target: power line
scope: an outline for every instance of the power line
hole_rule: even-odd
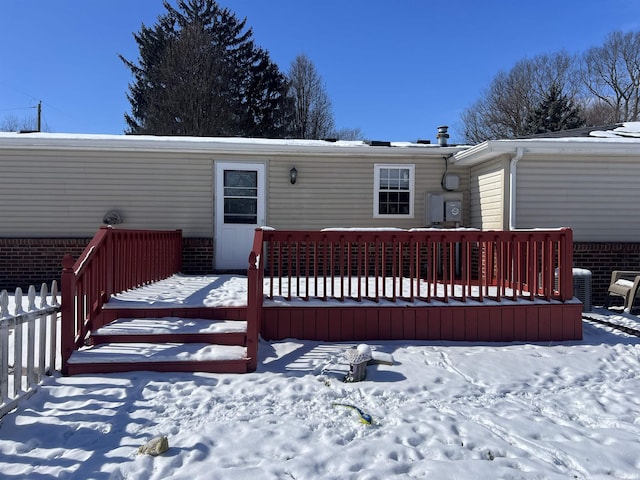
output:
[[[36,106],[31,106],[27,107],[17,107],[0,109],[0,112],[9,111],[24,110],[28,110],[33,109],[38,107]]]
[[[33,107],[25,107],[9,109],[0,109],[0,111],[4,111],[33,109],[37,109],[36,120],[36,129],[32,131],[39,132],[43,131],[42,130],[42,101],[38,101],[37,105]]]
[[[0,111],[11,111],[33,109],[33,108],[37,109],[37,113],[36,124],[37,126],[36,131],[39,132],[41,131],[42,119],[42,102],[43,101],[39,100],[36,106],[26,107],[18,107],[7,109],[0,109]],[[0,84],[18,93],[26,96],[34,100],[37,98],[33,96],[16,88],[11,86],[4,82],[0,82]]]
[[[0,81],[0,85],[1,85],[17,93],[25,96],[29,98],[30,100],[35,101],[37,97],[34,96],[8,84],[6,82]]]

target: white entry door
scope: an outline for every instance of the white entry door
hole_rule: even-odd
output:
[[[253,242],[255,228],[264,225],[265,219],[265,166],[261,164],[218,162],[216,166],[216,218],[214,235],[215,239],[215,269],[220,270],[246,270],[248,266],[248,258]]]

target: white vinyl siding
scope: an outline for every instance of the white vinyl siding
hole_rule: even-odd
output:
[[[124,221],[120,227],[134,229],[182,229],[185,237],[213,237],[212,160],[204,155],[157,154],[128,152],[80,152],[32,151],[26,150],[21,152],[3,152],[1,165],[2,185],[0,192],[0,237],[92,237],[101,225],[104,214],[110,210],[119,210]]]
[[[590,157],[534,158],[526,156],[517,165],[517,202],[516,223],[518,228],[545,227],[572,227],[575,241],[637,242],[640,237],[640,220],[638,180],[640,176],[640,162],[634,157]]]
[[[358,157],[344,158],[333,156],[272,157],[269,162],[269,190],[267,198],[269,226],[279,229],[302,229],[317,230],[330,227],[405,228],[417,228],[426,226],[424,211],[426,193],[444,193],[440,184],[444,168],[442,157],[434,154],[433,156],[411,157],[411,164],[415,165],[414,205],[413,218],[375,218],[372,213],[374,198],[374,165],[381,162],[373,158]],[[468,168],[449,168],[449,172],[460,175],[459,192],[465,192],[468,187]],[[298,179],[295,185],[289,184],[289,170],[294,166],[298,170]],[[390,159],[384,159],[385,164],[393,164]],[[463,207],[463,214],[468,210],[466,203]],[[404,165],[406,161],[396,165]]]
[[[504,163],[499,160],[471,168],[470,195],[470,215],[471,227],[487,230],[500,230],[508,228],[508,222],[505,221],[507,201],[506,182],[507,172],[505,172]]]
[[[214,161],[260,163],[265,165],[266,183],[266,224],[278,229],[302,229],[317,230],[330,227],[415,228],[426,226],[424,210],[426,193],[444,193],[440,184],[444,170],[443,156],[439,148],[387,148],[372,148],[371,154],[341,147],[321,152],[301,147],[271,153],[259,144],[249,144],[237,152],[225,143],[209,145],[206,141],[138,139],[123,136],[103,139],[67,139],[63,141],[45,140],[42,145],[4,146],[0,143],[0,166],[2,178],[0,192],[0,237],[76,238],[93,236],[102,223],[104,213],[118,209],[124,221],[119,227],[142,229],[182,229],[185,237],[215,238],[214,225],[215,188]],[[414,167],[411,204],[412,214],[375,218],[373,214],[375,164]],[[460,175],[460,185],[456,193],[467,200],[469,168],[449,166],[449,173]],[[289,181],[289,171],[294,166],[298,169],[298,180],[294,186]],[[463,214],[468,222],[468,205],[463,203]]]

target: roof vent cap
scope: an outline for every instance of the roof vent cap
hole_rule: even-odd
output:
[[[449,126],[440,126],[439,125],[438,130],[437,138],[439,146],[447,146],[448,143],[447,140],[449,137],[448,130]]]

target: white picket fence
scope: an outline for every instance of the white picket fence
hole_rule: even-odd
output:
[[[38,296],[34,286],[30,287],[25,299],[20,288],[16,289],[15,294],[11,297],[5,289],[0,294],[0,418],[15,408],[20,400],[27,398],[35,392],[44,375],[50,375],[59,366],[59,325],[60,309],[58,287],[54,280],[49,294],[47,285],[43,283]]]

